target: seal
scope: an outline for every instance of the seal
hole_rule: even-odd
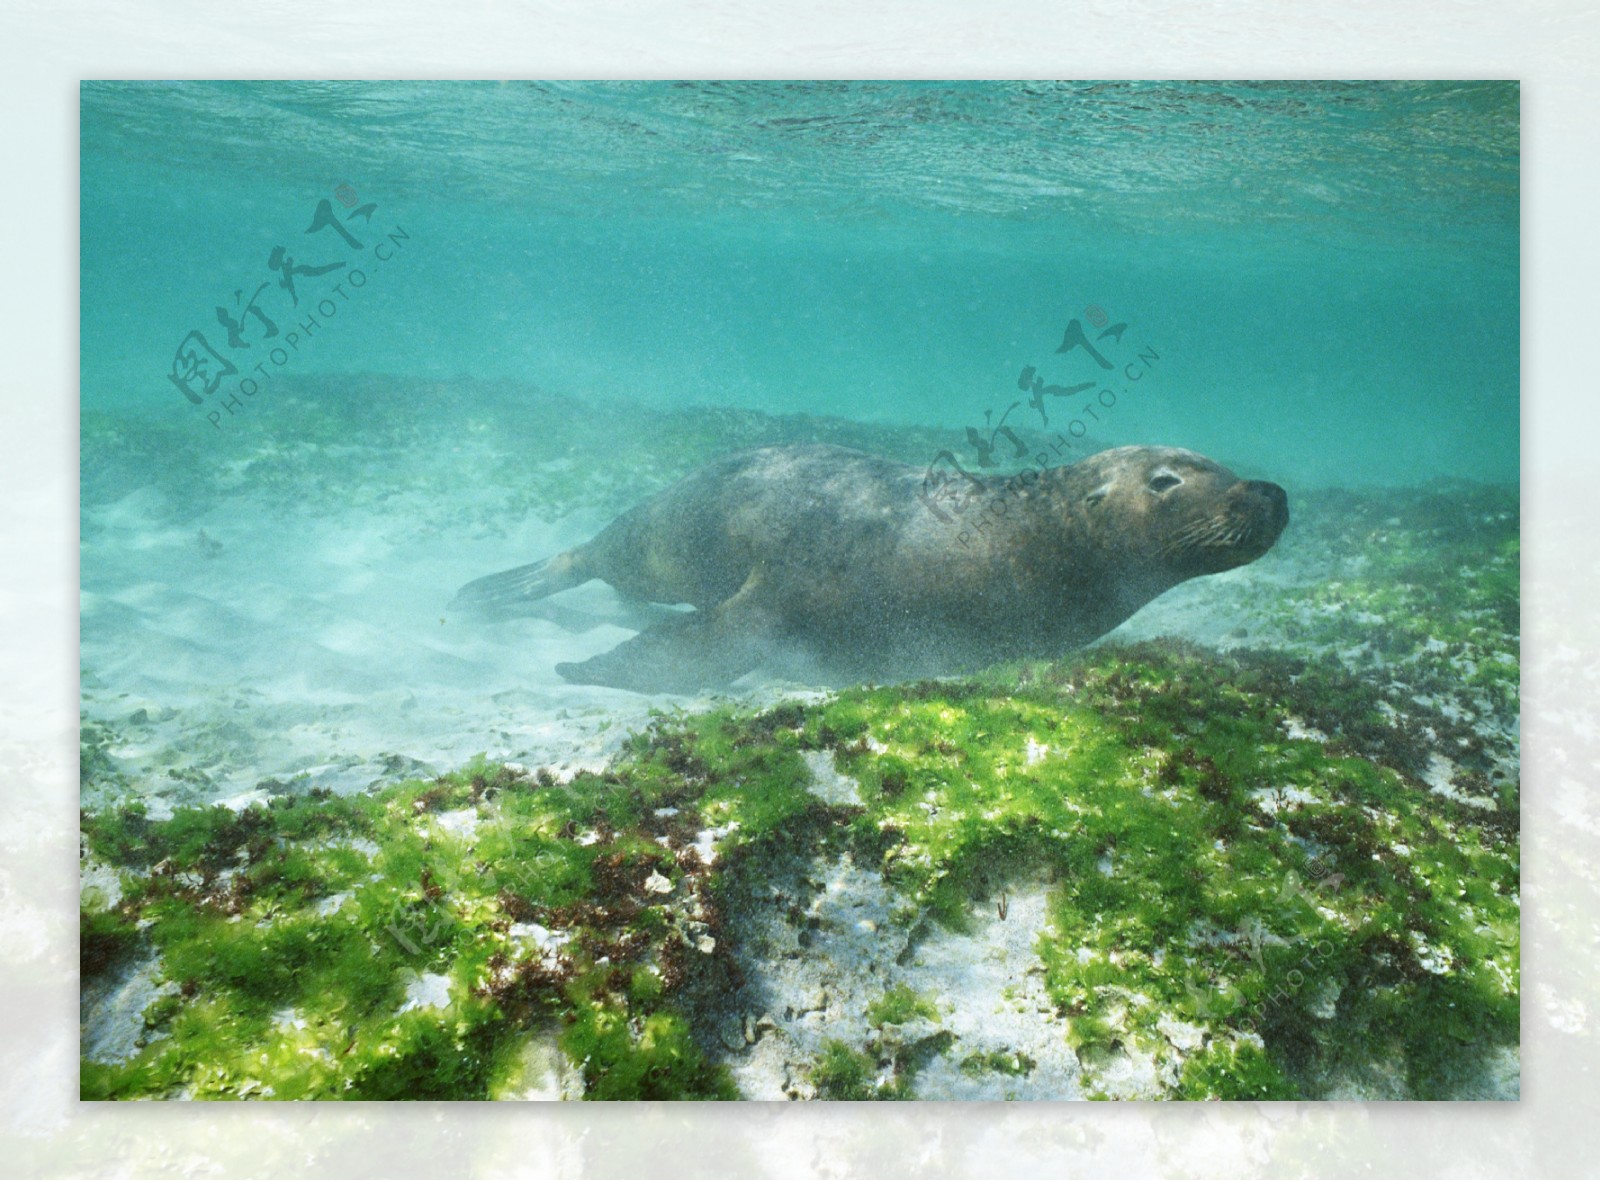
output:
[[[1105,634],[1175,584],[1250,563],[1272,548],[1288,521],[1287,493],[1275,483],[1243,479],[1203,455],[1177,448],[1138,446],[1109,449],[1072,464],[1005,478],[965,477],[994,510],[965,525],[930,506],[923,469],[834,445],[788,445],[743,451],[712,462],[623,514],[587,543],[544,560],[467,583],[450,606],[491,615],[527,614],[530,604],[591,579],[602,579],[630,600],[694,606],[589,660],[555,666],[568,681],[646,692],[689,692],[725,685],[760,666],[826,679],[890,681],[963,672],[1008,659],[1053,657]]]

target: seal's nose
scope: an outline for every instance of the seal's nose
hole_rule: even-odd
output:
[[[1280,531],[1288,524],[1289,516],[1286,491],[1280,486],[1268,481],[1253,480],[1246,482],[1246,489],[1252,494],[1260,497],[1267,502],[1275,529]]]

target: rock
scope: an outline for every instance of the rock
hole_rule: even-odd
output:
[[[1201,1048],[1206,1038],[1206,1031],[1203,1027],[1180,1021],[1170,1017],[1164,1017],[1156,1022],[1156,1029],[1179,1051],[1188,1052]]]

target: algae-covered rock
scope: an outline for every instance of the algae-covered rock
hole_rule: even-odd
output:
[[[1431,790],[1427,762],[1459,733],[1442,709],[1414,700],[1399,714],[1335,656],[1212,652],[1168,643],[1099,648],[1054,664],[1001,669],[970,680],[847,690],[821,702],[660,718],[603,772],[556,779],[487,764],[358,796],[282,795],[244,808],[180,808],[163,821],[132,805],[84,814],[87,854],[120,874],[119,894],[86,899],[87,946],[153,961],[146,1042],[129,1058],[84,1061],[84,1096],[467,1098],[581,1094],[588,1098],[875,1097],[1307,1097],[1348,1093],[1354,1079],[1386,1074],[1410,1097],[1441,1098],[1479,1087],[1490,1058],[1518,1041],[1518,839],[1513,794],[1466,801]],[[1495,752],[1455,747],[1450,757],[1487,766]]]
[[[1098,647],[1054,663],[1006,667],[961,680],[851,689],[773,705],[663,716],[586,770],[478,762],[442,777],[405,756],[350,753],[335,795],[307,774],[249,778],[227,806],[203,806],[254,735],[185,731],[181,743],[152,741],[175,712],[141,696],[83,724],[82,1093],[85,1097],[314,1098],[1503,1098],[1515,1095],[1520,980],[1517,509],[1514,490],[1450,487],[1296,496],[1295,523],[1269,562],[1178,588]],[[263,496],[296,494],[306,474],[275,488],[280,466],[314,467],[340,495],[364,478],[333,432],[309,449],[206,472]],[[684,464],[738,436],[764,442],[807,424],[678,416]],[[522,514],[594,500],[593,465],[547,470]],[[105,478],[133,480],[141,455],[89,423],[95,446],[124,458]],[[480,427],[464,421],[462,443],[426,479],[460,480]],[[1209,646],[1137,639],[1166,629],[1206,639]],[[568,421],[571,407],[552,402],[529,421]],[[469,473],[487,487],[514,487],[488,469]],[[423,513],[417,528],[463,525]]]

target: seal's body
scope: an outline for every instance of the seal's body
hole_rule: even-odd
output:
[[[594,577],[630,598],[697,608],[582,663],[557,666],[567,680],[644,691],[688,691],[725,684],[760,665],[801,657],[823,676],[882,679],[955,673],[1007,659],[1055,656],[1107,633],[1160,593],[1189,578],[1249,563],[1272,547],[1288,520],[1286,494],[1277,484],[1242,480],[1204,456],[1174,448],[1122,447],[1024,479],[988,482],[978,496],[1004,511],[953,521],[929,504],[923,470],[835,445],[794,445],[743,451],[706,466],[619,517],[590,542],[539,563],[474,581],[462,589],[454,605],[504,614]]]

